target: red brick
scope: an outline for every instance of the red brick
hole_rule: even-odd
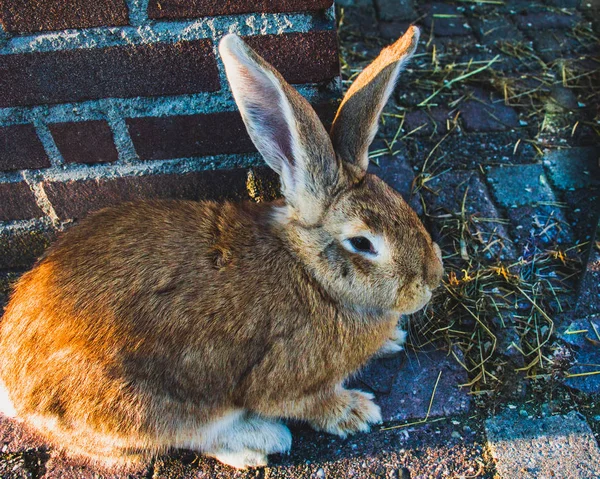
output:
[[[314,83],[328,81],[339,75],[339,63],[337,37],[335,31],[316,31],[305,33],[292,33],[280,35],[267,35],[244,37],[245,41],[280,72],[289,83]]]
[[[49,127],[55,142],[61,153],[66,163],[94,163],[113,162],[118,160],[118,154],[116,148],[113,142],[113,137],[112,132],[107,122],[103,120],[92,121],[69,123],[62,123],[50,124]]]
[[[3,0],[0,4],[0,19],[7,31],[17,33],[24,33],[51,30],[61,30],[69,28],[86,28],[100,26],[113,26],[126,25],[128,21],[128,12],[125,0],[71,0],[67,2],[63,0]]]
[[[24,169],[33,169],[50,167],[50,163],[42,144],[38,137],[33,125],[29,124],[16,125],[0,128],[0,170],[4,171],[8,171]]]
[[[133,143],[139,157],[144,160],[180,158],[226,153],[240,153],[256,151],[247,133],[238,111],[201,115],[131,118],[126,120]]]
[[[333,0],[208,0],[151,0],[148,7],[148,16],[153,19],[167,19],[188,18],[257,12],[258,13],[274,13],[319,10],[328,8],[333,4]]]
[[[49,52],[6,55],[0,55],[0,107],[23,105],[49,104],[80,101],[111,97],[153,96],[185,94],[218,90],[220,86],[211,40],[184,41],[173,44],[157,43],[143,45],[111,47],[99,49],[78,49]]]
[[[28,185],[24,182],[16,183],[0,183],[0,221],[6,221],[37,218],[45,215],[37,205],[34,197]]]
[[[150,117],[130,118],[126,120],[127,125],[138,156],[143,160],[151,160],[183,158],[229,153],[229,154],[255,152],[256,149],[251,141],[238,111],[232,111],[201,115],[187,115],[163,117]],[[332,102],[316,105],[315,109],[327,128],[331,125],[337,104]]]
[[[231,199],[235,200],[248,199],[248,194],[246,188],[247,170],[241,169],[232,170],[215,170],[177,174],[166,174],[68,181],[64,182],[47,182],[44,188],[58,216],[62,219],[83,217],[87,213],[113,204],[142,199],[185,199],[190,200],[213,199]]]

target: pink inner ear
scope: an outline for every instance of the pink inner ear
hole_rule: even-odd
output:
[[[252,68],[245,67],[243,71],[245,89],[244,94],[246,98],[240,98],[246,118],[246,125],[248,130],[252,129],[256,136],[250,135],[255,144],[261,153],[261,143],[270,143],[270,149],[278,152],[289,164],[293,165],[294,161],[292,149],[292,140],[290,128],[286,121],[286,116],[281,104],[281,94],[273,84],[260,71],[254,72]]]

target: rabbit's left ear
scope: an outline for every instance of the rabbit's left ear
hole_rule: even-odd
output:
[[[328,134],[312,107],[299,93],[286,82],[277,71],[235,35],[229,34],[220,41],[219,49],[231,89],[251,139],[269,166],[279,174],[283,192],[287,202],[295,211],[301,221],[308,224],[316,223],[334,191],[339,188],[341,171]]]
[[[359,180],[365,175],[368,165],[368,149],[376,134],[380,115],[392,92],[400,72],[405,64],[415,52],[419,37],[419,29],[412,25],[403,36],[393,44],[383,49],[378,57],[360,73],[347,92],[340,106],[333,123],[331,131],[331,136],[335,150],[342,160],[345,168],[351,175],[355,181]]]

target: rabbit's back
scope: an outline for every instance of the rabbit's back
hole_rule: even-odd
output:
[[[1,376],[20,415],[49,415],[74,424],[85,417],[103,429],[128,435],[137,427],[139,439],[156,433],[156,414],[162,417],[161,424],[176,422],[187,416],[200,423],[217,408],[230,407],[250,366],[260,361],[274,333],[272,318],[261,309],[256,281],[239,282],[238,277],[258,278],[265,283],[276,282],[263,269],[285,257],[275,238],[262,230],[261,219],[264,213],[259,206],[165,201],[144,203],[103,210],[66,233],[31,272],[19,281],[0,326]],[[253,311],[257,314],[240,317],[242,311]],[[268,291],[274,285],[263,284]]]

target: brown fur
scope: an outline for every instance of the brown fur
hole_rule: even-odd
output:
[[[316,181],[304,186],[314,189],[317,221],[307,222],[302,214],[302,195],[295,198],[301,205],[292,206],[281,201],[269,204],[168,201],[150,201],[126,204],[97,212],[63,235],[32,270],[19,280],[0,326],[0,374],[19,416],[66,450],[108,463],[126,462],[189,443],[197,431],[233,410],[268,418],[295,418],[307,421],[317,428],[343,435],[365,429],[378,413],[368,394],[343,389],[342,382],[368,360],[393,335],[399,313],[413,311],[423,306],[427,291],[438,286],[443,268],[430,238],[416,216],[397,193],[371,174],[349,180],[334,157],[309,163]],[[384,237],[390,254],[377,263],[344,248],[339,235],[350,223]],[[304,112],[305,105],[293,97],[294,108]],[[304,113],[307,123],[315,128],[313,115]],[[212,454],[210,447],[197,447]]]

